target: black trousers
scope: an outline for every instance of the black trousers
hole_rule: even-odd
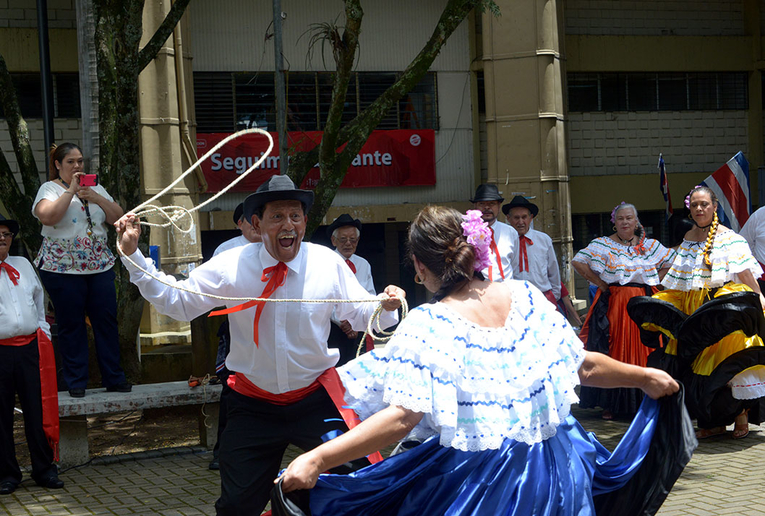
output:
[[[53,452],[43,431],[42,408],[38,343],[36,339],[24,346],[0,346],[0,482],[8,481],[18,484],[23,477],[16,458],[13,435],[13,426],[15,399],[17,393],[23,413],[26,438],[31,458],[33,479],[44,479],[56,474],[56,467],[53,463]]]
[[[99,273],[83,275],[56,273],[40,270],[40,278],[54,305],[58,330],[58,343],[63,365],[62,375],[68,389],[86,388],[88,381],[88,371],[89,351],[85,316],[89,316],[94,335],[95,346],[103,387],[110,387],[125,382],[125,375],[120,365],[120,353],[117,320],[117,310],[114,269],[110,269]]]
[[[241,516],[260,515],[269,500],[273,482],[278,474],[284,452],[289,444],[293,444],[306,451],[314,448],[333,435],[336,431],[347,432],[347,427],[325,390],[321,388],[304,399],[291,405],[279,406],[244,396],[232,390],[227,397],[227,422],[221,441],[220,454],[221,498],[215,503],[218,516]],[[332,471],[345,473],[369,464],[366,458]]]

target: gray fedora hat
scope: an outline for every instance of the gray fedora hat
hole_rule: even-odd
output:
[[[245,199],[243,208],[246,219],[251,222],[253,214],[261,207],[269,202],[281,200],[298,200],[306,206],[305,210],[308,212],[313,204],[314,196],[313,191],[297,189],[292,181],[289,177],[282,175],[275,175],[270,178],[266,182],[259,186],[255,193],[251,194]]]

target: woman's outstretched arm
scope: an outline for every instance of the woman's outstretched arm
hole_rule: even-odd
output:
[[[588,351],[586,357],[579,370],[579,376],[582,385],[587,386],[605,388],[616,388],[620,387],[633,388],[640,388],[650,397],[654,399],[675,393],[679,390],[679,385],[667,372],[658,369],[633,365],[620,362],[600,353]]]
[[[282,476],[283,481],[282,488],[284,492],[314,487],[320,473],[355,459],[369,455],[405,437],[422,419],[423,415],[395,405],[391,406],[373,415],[349,431],[296,458],[288,467]]]

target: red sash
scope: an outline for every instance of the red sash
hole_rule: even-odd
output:
[[[0,339],[0,345],[11,346],[22,346],[28,344],[37,338],[38,345],[43,427],[44,433],[53,452],[55,461],[59,461],[59,414],[55,357],[51,341],[42,329],[38,329],[35,334],[4,339]]]
[[[359,424],[359,419],[356,413],[345,405],[344,397],[345,391],[335,367],[325,370],[310,386],[280,394],[274,394],[259,388],[247,379],[243,374],[236,373],[228,377],[228,386],[240,394],[277,405],[288,405],[303,399],[323,386],[350,430]],[[369,462],[374,463],[382,461],[382,457],[379,451],[368,455]]]

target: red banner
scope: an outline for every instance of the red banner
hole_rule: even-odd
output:
[[[435,185],[435,135],[432,129],[417,130],[388,130],[374,131],[352,163],[341,185],[343,188]],[[201,167],[209,186],[208,192],[217,192],[224,188],[255,163],[263,154],[268,147],[268,141],[264,136],[255,134],[236,139],[214,153]],[[276,133],[270,133],[274,139],[274,148],[271,154],[259,167],[234,187],[231,191],[254,191],[271,176],[279,173],[278,137]],[[310,150],[320,143],[323,133],[319,131],[288,133],[290,150],[301,151]],[[203,155],[231,133],[197,134],[197,151],[199,156]],[[318,184],[319,169],[316,165],[303,183],[303,187],[312,189]]]

